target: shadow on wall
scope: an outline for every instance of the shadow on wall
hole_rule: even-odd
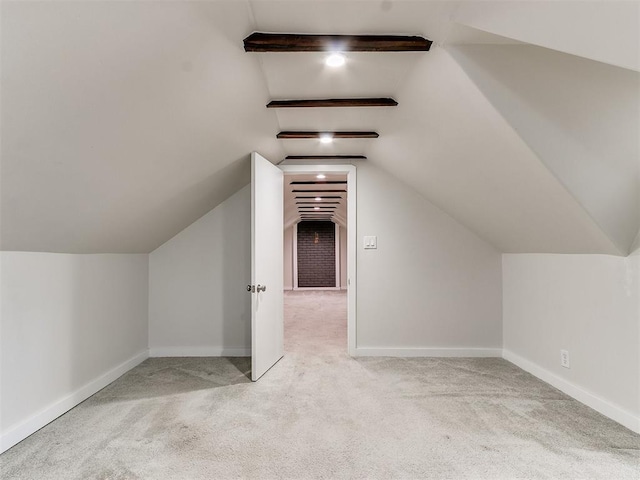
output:
[[[222,335],[223,355],[237,355],[236,350],[244,349],[250,351],[251,345],[251,294],[246,291],[246,285],[251,284],[251,189],[250,184],[229,201],[233,203],[227,208],[223,209],[221,223],[222,229],[221,233],[222,249],[221,248],[223,302]]]

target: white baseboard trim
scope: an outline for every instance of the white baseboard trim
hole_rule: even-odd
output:
[[[172,347],[154,347],[150,348],[149,355],[151,357],[222,357],[251,357],[251,349],[246,347],[230,347],[208,346],[199,346],[195,347],[183,346],[174,346]]]
[[[503,350],[503,358],[563,392],[591,408],[637,433],[640,433],[640,417],[609,401],[580,387],[540,366],[508,350]]]
[[[408,357],[495,357],[502,358],[502,349],[498,348],[384,348],[356,347],[354,356],[358,357],[369,356]]]
[[[0,453],[4,452],[51,422],[114,381],[128,371],[141,363],[148,358],[148,351],[145,350],[93,380],[83,386],[65,397],[49,405],[39,412],[5,432],[0,436]]]

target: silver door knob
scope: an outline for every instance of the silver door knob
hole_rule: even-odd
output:
[[[266,291],[266,285],[262,285],[262,286],[258,284],[257,287],[257,292],[261,292],[262,290],[262,292]]]

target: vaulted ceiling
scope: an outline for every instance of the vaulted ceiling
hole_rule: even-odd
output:
[[[149,252],[227,198],[248,181],[248,153],[254,150],[277,163],[290,154],[359,154],[401,180],[503,252],[605,253],[627,255],[640,228],[640,64],[640,4],[633,2],[306,1],[236,0],[204,2],[1,2],[1,184],[0,237],[2,250],[73,252]],[[253,31],[312,33],[421,35],[435,42],[429,52],[350,53],[344,69],[327,69],[321,53],[244,53],[242,40]],[[395,97],[398,107],[269,109],[264,106],[272,99],[349,97]],[[280,130],[334,130],[377,130],[381,138],[339,140],[323,146],[316,140],[277,140]]]
[[[332,221],[346,229],[347,223],[347,174],[322,174],[320,180],[316,174],[284,174],[284,225],[285,229],[302,220],[319,220]]]

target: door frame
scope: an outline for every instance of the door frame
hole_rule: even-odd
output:
[[[346,174],[347,178],[347,293],[348,300],[347,337],[347,349],[350,356],[356,356],[357,313],[356,304],[357,294],[357,247],[356,216],[357,209],[356,194],[356,166],[340,164],[325,165],[317,164],[282,164],[278,166],[286,174],[312,174],[317,173]]]

